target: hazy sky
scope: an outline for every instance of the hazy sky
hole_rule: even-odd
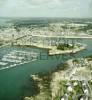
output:
[[[92,0],[0,0],[0,16],[9,17],[92,17]]]

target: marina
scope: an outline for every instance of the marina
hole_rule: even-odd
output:
[[[36,58],[38,57],[38,54],[34,52],[30,52],[20,51],[15,51],[15,50],[11,52],[5,55],[4,54],[1,60],[0,58],[0,70],[2,70],[10,68],[15,67],[22,64],[29,63],[29,62],[37,60]]]

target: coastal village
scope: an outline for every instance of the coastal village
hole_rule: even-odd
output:
[[[0,0],[0,100],[92,100],[92,0]]]
[[[39,94],[35,96],[35,95],[32,97],[25,97],[25,100],[43,100],[41,99],[46,100],[91,100],[92,98],[92,58],[90,57],[86,57],[88,58],[77,59],[73,59],[68,61],[63,65],[59,65],[56,70],[51,72],[47,74],[41,74],[43,75],[37,74],[39,75],[33,75],[31,76],[35,81],[36,82],[38,83],[38,88],[40,89],[40,93]]]
[[[37,87],[35,91],[39,90],[37,94],[32,95],[28,96],[24,95],[24,100],[92,100],[92,55],[84,57],[77,57],[74,55],[78,52],[81,52],[87,49],[87,44],[81,42],[83,38],[84,39],[92,39],[92,24],[88,23],[89,22],[83,23],[64,22],[62,23],[51,23],[44,25],[43,24],[37,25],[28,25],[21,23],[23,24],[10,24],[7,26],[0,26],[0,48],[2,48],[6,46],[14,47],[31,48],[35,48],[44,49],[47,51],[47,55],[50,56],[61,55],[59,56],[67,55],[74,56],[70,59],[69,59],[63,63],[58,64],[56,68],[53,70],[46,73],[39,73],[31,75],[30,76],[34,81]],[[38,53],[33,51],[29,51],[23,50],[24,51],[18,50],[14,50],[8,52],[2,56],[2,59],[0,56],[0,70],[11,69],[9,68],[15,67],[19,65],[24,65],[22,64],[28,63],[32,61],[37,61],[39,58],[39,54],[42,52]]]

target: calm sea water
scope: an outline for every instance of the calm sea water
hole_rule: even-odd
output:
[[[56,59],[58,58],[54,56],[54,57],[49,56],[48,59],[42,60],[37,60],[23,65],[19,65],[15,67],[10,69],[2,70],[0,72],[0,100],[20,100],[21,97],[19,96],[23,95],[23,87],[24,87],[28,84],[30,75],[41,72],[47,72],[56,68],[57,65],[67,60],[68,59],[73,58],[68,55],[67,54],[67,58],[63,60],[61,56],[60,59]],[[85,44],[87,44],[87,50],[82,51],[76,54],[76,57],[84,57],[90,55],[92,55],[92,39],[84,39],[81,41]],[[5,48],[0,48],[0,57],[2,57],[2,55],[7,53],[13,50],[24,50],[24,49],[29,51],[33,50],[37,52],[45,52],[44,50],[38,49],[21,48],[17,47],[3,47]],[[30,94],[32,94],[34,90],[33,90],[32,86],[32,82],[30,82],[30,87],[31,89]]]

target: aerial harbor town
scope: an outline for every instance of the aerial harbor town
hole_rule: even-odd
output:
[[[0,0],[0,100],[92,100],[92,0]]]
[[[92,100],[92,49],[91,45],[92,41],[92,23],[88,20],[84,19],[83,21],[78,22],[74,19],[67,21],[67,19],[54,19],[54,21],[51,19],[46,19],[50,21],[49,22],[44,19],[33,19],[19,20],[21,19],[13,20],[8,19],[5,21],[5,25],[0,25],[0,71],[6,71],[4,70],[10,71],[6,73],[10,73],[11,70],[15,70],[19,68],[21,69],[25,67],[27,70],[27,66],[29,70],[30,75],[29,73],[30,81],[26,82],[22,91],[24,93],[20,95],[21,98],[25,100]],[[52,66],[53,67],[44,71],[37,71],[37,72],[33,74],[29,69],[33,67],[32,66],[38,67],[37,70],[38,70],[40,65],[44,67]],[[20,76],[16,76],[16,72],[11,74],[15,74],[14,78],[22,76],[19,74],[23,74],[17,72]],[[31,63],[35,63],[37,65],[31,65]],[[4,92],[0,91],[0,92],[3,96]],[[54,64],[50,65],[49,66],[48,62]],[[2,82],[5,81],[4,79]],[[27,73],[26,71],[25,74]],[[15,80],[18,81],[20,80]]]

